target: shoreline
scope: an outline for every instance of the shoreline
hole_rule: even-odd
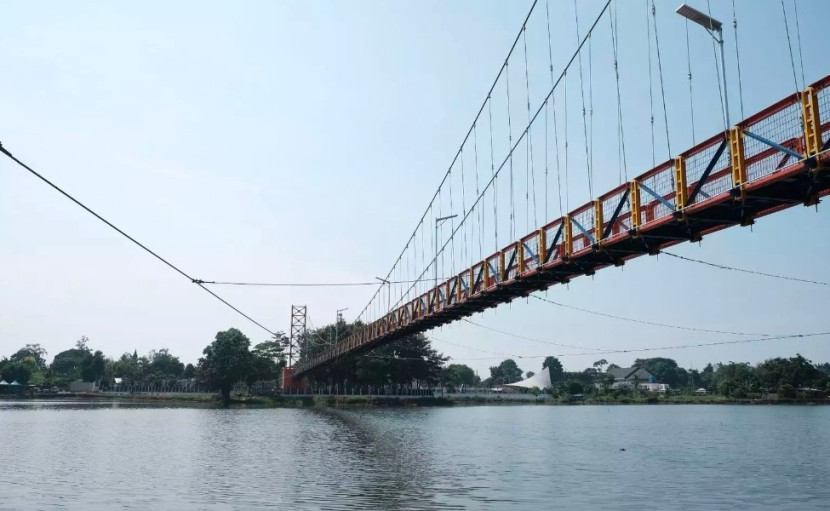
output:
[[[519,398],[513,398],[502,395],[492,396],[469,396],[453,394],[441,396],[331,395],[297,395],[234,397],[228,405],[223,405],[215,394],[131,394],[76,393],[72,394],[40,395],[27,396],[21,395],[1,395],[0,400],[37,402],[53,400],[58,401],[67,400],[89,402],[116,402],[128,404],[181,404],[215,406],[278,408],[335,407],[368,408],[373,407],[427,407],[517,405],[575,406],[608,405],[622,406],[629,405],[771,405],[808,406],[830,405],[830,398],[797,398],[789,399],[767,398],[732,398],[714,395],[706,396],[689,396],[685,395],[662,397],[657,396],[612,398],[603,396],[586,399],[539,397],[523,395]]]

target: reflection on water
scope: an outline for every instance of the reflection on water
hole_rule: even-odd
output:
[[[663,509],[826,509],[829,501],[830,407],[669,406],[581,407],[518,406],[405,409],[225,409],[169,405],[57,400],[49,402],[0,401],[0,509],[229,509],[293,508],[298,509]]]

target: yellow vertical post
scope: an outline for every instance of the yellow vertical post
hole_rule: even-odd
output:
[[[490,279],[489,270],[489,265],[487,260],[486,258],[483,262],[483,268],[482,266],[483,276],[483,287],[486,288],[489,284],[489,277]]]
[[[524,242],[520,240],[516,244],[515,250],[517,251],[518,267],[518,275],[523,274],[525,270],[524,251]]]
[[[475,282],[474,278],[475,274],[474,271],[474,267],[469,268],[468,286],[468,290],[467,294],[468,298],[472,296],[474,292],[474,288]]]
[[[817,94],[813,87],[809,87],[801,94],[802,102],[802,109],[804,124],[806,147],[806,153],[808,157],[818,154],[821,150],[822,143],[820,114],[818,105]]]
[[[570,256],[572,249],[572,226],[570,214],[563,217],[565,238],[564,242],[565,246],[564,255],[566,256]]]
[[[688,190],[686,178],[686,166],[684,158],[681,156],[675,157],[675,179],[676,193],[675,200],[676,210],[679,211],[686,207]]]
[[[538,255],[538,265],[541,266],[547,259],[547,245],[546,232],[544,228],[540,228],[538,232],[538,247],[537,251]]]
[[[730,129],[730,143],[733,181],[733,187],[743,189],[743,185],[747,179],[747,170],[745,165],[744,146],[744,136],[741,128],[736,126]]]
[[[594,231],[595,244],[599,246],[603,236],[603,230],[604,224],[603,213],[602,200],[597,198],[594,202]]]
[[[504,251],[499,251],[498,256],[499,263],[498,264],[498,268],[499,272],[498,281],[500,283],[504,282],[505,278],[505,260]]]
[[[630,201],[631,223],[631,229],[635,230],[639,227],[641,222],[640,199],[640,190],[638,180],[635,179],[630,182]]]

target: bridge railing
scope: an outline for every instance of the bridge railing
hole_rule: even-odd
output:
[[[375,343],[404,326],[424,321],[497,291],[501,288],[545,270],[553,269],[571,258],[602,250],[627,237],[644,235],[651,229],[673,219],[683,219],[687,213],[729,200],[742,200],[753,187],[809,160],[813,168],[828,164],[830,150],[830,75],[802,91],[787,97],[730,128],[727,133],[719,133],[681,154],[590,202],[530,233],[411,301],[371,323],[348,339],[299,364],[297,375],[346,351]]]

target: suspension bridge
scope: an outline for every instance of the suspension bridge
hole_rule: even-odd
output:
[[[830,192],[830,75],[811,84],[799,83],[787,9],[782,5],[796,91],[751,115],[743,117],[743,97],[737,41],[737,17],[733,18],[741,116],[739,123],[730,122],[722,24],[709,14],[682,5],[676,12],[686,18],[686,47],[690,22],[702,26],[711,35],[720,113],[723,121],[722,130],[676,155],[671,150],[655,2],[646,2],[646,16],[652,167],[630,180],[628,176],[618,50],[619,27],[615,5],[607,1],[585,33],[580,34],[579,7],[575,1],[576,48],[556,75],[552,56],[550,4],[533,5],[444,178],[400,254],[347,337],[306,354],[286,375],[296,379],[316,372],[341,359],[417,333],[424,332],[607,267],[623,265],[627,260],[687,241],[698,241],[708,234],[730,227],[752,225],[756,219],[799,205],[812,206]],[[606,22],[612,72],[608,82],[616,85],[616,99],[606,124],[616,124],[619,185],[600,195],[593,194],[596,165],[593,160],[595,116],[593,94],[595,39]],[[528,40],[548,47],[546,86],[534,95],[528,57]],[[567,208],[569,169],[579,167],[592,199],[574,209]],[[669,156],[663,163],[655,163],[655,106],[661,104]],[[560,214],[550,222],[548,177],[555,166]],[[525,199],[527,235],[517,236],[516,196]],[[690,126],[694,138],[694,112],[708,107],[693,104],[691,56],[689,60]],[[569,148],[568,132],[581,130],[585,153]],[[578,81],[580,92],[568,102],[568,81]],[[525,175],[524,194],[514,188],[522,169]],[[532,27],[547,31],[547,38],[528,35]],[[525,89],[518,100],[510,92],[511,77],[515,88]],[[544,186],[537,182],[536,167],[544,167]],[[445,223],[451,224],[450,235],[439,238]],[[494,252],[483,254],[483,244],[494,243]],[[568,127],[568,110],[580,120]],[[536,193],[544,194],[544,207],[537,205]],[[505,225],[509,234],[506,244],[503,240]],[[797,55],[802,54],[798,33]],[[587,72],[582,58],[588,53]]]
[[[565,1],[534,0],[442,179],[393,264],[342,339],[335,324],[331,339],[300,348],[299,361],[284,372],[283,383],[291,386],[346,357],[444,325],[550,287],[688,241],[698,241],[708,234],[733,226],[749,226],[760,218],[798,205],[813,206],[830,193],[830,75],[808,84],[805,76],[797,2],[780,2],[782,22],[776,43],[787,57],[771,63],[761,60],[765,75],[793,81],[784,98],[764,96],[764,83],[756,78],[751,84],[758,112],[746,116],[736,7],[731,2],[734,65],[726,66],[724,25],[712,16],[708,0],[705,13],[684,4],[668,17],[659,18],[654,0],[643,0],[639,23],[627,27],[618,19],[619,0],[574,1],[569,13]],[[209,285],[289,285],[207,281],[200,279],[155,252],[22,161],[0,143],[0,152],[163,264],[275,338],[279,335],[210,289]],[[687,84],[679,87],[665,76],[664,63],[682,61],[683,36],[675,23],[665,38],[667,19],[684,23]],[[690,28],[703,32],[712,50],[694,76],[709,75],[709,81],[693,80],[693,56],[708,55],[708,47],[694,53]],[[680,123],[669,123],[669,112],[678,117],[678,89],[688,89],[688,109]],[[292,337],[306,328],[305,307],[292,307]],[[591,199],[572,209],[571,194]],[[700,142],[697,137],[701,121],[710,137]],[[776,39],[766,26],[758,28],[766,41]],[[671,148],[680,138],[687,149],[678,153]],[[626,57],[622,49],[636,50],[639,44],[644,50]],[[623,18],[634,24],[633,8]],[[643,172],[629,178],[629,166]],[[732,109],[740,113],[738,122],[732,123]],[[332,285],[372,285],[364,282]],[[667,53],[666,41],[676,43]]]

